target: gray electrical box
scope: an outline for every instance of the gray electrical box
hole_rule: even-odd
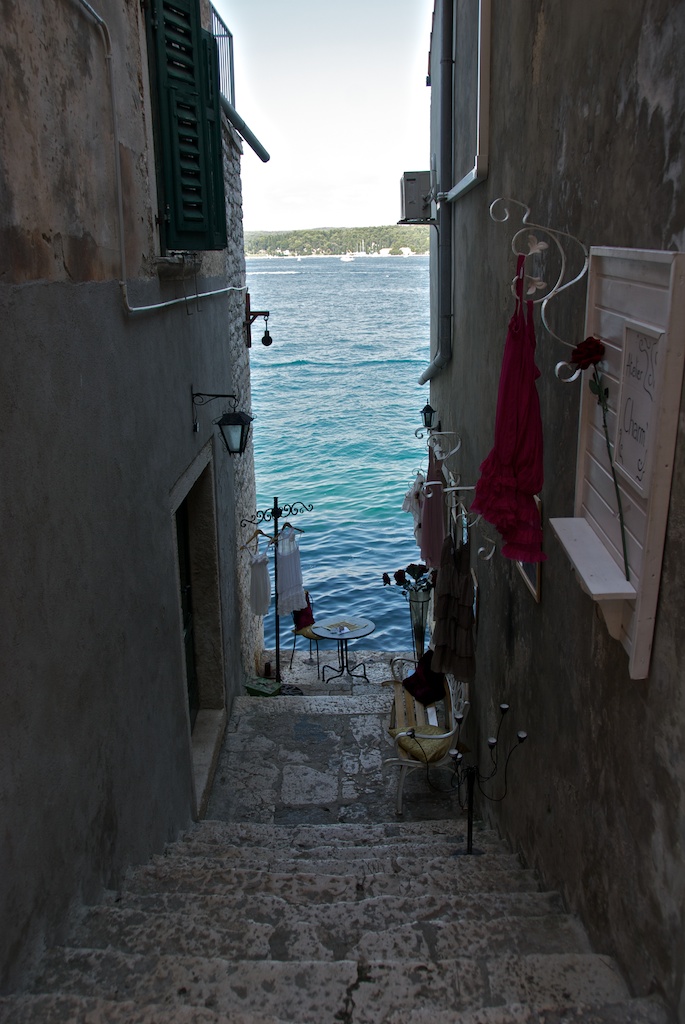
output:
[[[418,172],[404,172],[401,181],[401,220],[397,223],[430,223],[432,219],[431,214],[431,196],[430,171],[422,171]]]

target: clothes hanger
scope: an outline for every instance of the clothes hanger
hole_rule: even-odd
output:
[[[260,536],[264,536],[268,540],[270,540],[269,536],[260,529],[256,529],[252,534],[241,547],[241,550],[247,549],[249,544]]]
[[[286,521],[281,528],[282,533],[284,529],[288,528],[292,530],[304,534],[305,530],[292,525],[289,521]]]

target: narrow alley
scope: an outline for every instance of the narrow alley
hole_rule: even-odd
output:
[[[448,769],[411,773],[406,782],[403,818],[395,816],[396,771],[381,764],[393,752],[386,730],[393,691],[382,685],[389,675],[388,654],[364,654],[369,681],[345,676],[323,687],[305,653],[297,653],[293,670],[283,667],[284,696],[236,698],[219,760],[207,816],[149,862],[130,870],[122,887],[82,913],[40,963],[27,990],[0,1001],[1,1024],[139,1022],[147,1024],[400,1024],[408,1020],[438,1024],[558,1024],[581,1021],[597,1024],[666,1024],[668,1018],[657,1001],[631,998],[616,962],[592,948],[578,918],[566,912],[559,893],[546,891],[497,834],[476,821],[473,856],[466,856],[466,820]]]

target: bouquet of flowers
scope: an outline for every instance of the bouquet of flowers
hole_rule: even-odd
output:
[[[407,594],[411,592],[428,591],[435,586],[436,570],[430,569],[424,564],[411,563],[404,569],[400,569],[395,572],[392,579],[388,573],[383,573],[383,585],[392,585],[393,581],[398,586]]]

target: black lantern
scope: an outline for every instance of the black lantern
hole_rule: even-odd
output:
[[[427,403],[422,410],[421,414],[424,427],[428,429],[432,429],[435,423],[436,411]]]
[[[221,432],[226,449],[229,454],[243,454],[247,444],[250,426],[254,418],[242,410],[224,413],[224,415],[216,422]]]

